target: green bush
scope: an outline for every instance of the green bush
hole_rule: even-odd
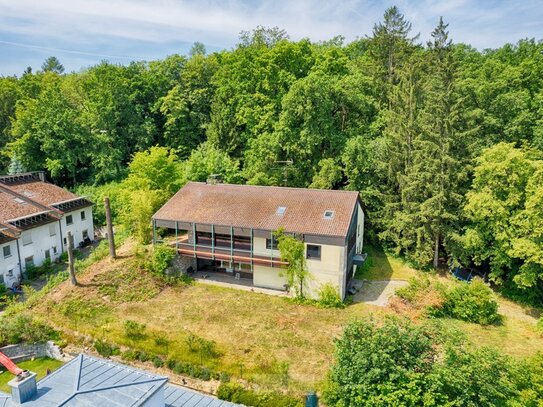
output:
[[[431,283],[429,277],[426,275],[419,275],[421,276],[411,277],[409,280],[407,286],[397,289],[395,293],[397,296],[406,300],[413,303],[419,299],[421,295],[427,292],[431,289]]]
[[[0,317],[0,346],[11,344],[16,344],[24,342],[29,343],[42,343],[54,339],[58,339],[58,333],[46,324],[35,320],[31,317],[23,314],[12,316],[6,316]]]
[[[470,283],[459,282],[444,292],[444,302],[441,309],[436,310],[436,314],[485,325],[494,324],[500,321],[497,302],[491,289],[480,279],[476,278]]]
[[[133,340],[140,340],[145,338],[145,333],[146,325],[130,320],[126,320],[124,323],[124,332],[126,337]]]
[[[116,345],[112,344],[109,343],[103,340],[99,340],[95,341],[94,346],[95,350],[102,356],[106,358],[108,358],[111,356],[120,354],[120,350]]]
[[[230,382],[226,383],[222,382],[220,385],[217,392],[217,397],[222,400],[228,401],[254,407],[297,407],[303,405],[302,401],[276,392],[267,392],[255,391],[244,388],[241,384]]]
[[[324,308],[345,308],[345,303],[341,299],[339,295],[337,287],[330,283],[326,283],[321,286],[319,290],[318,305]]]
[[[537,323],[536,328],[539,333],[543,336],[543,316],[542,316],[538,319]]]
[[[175,249],[168,246],[162,245],[156,245],[153,250],[151,257],[146,267],[149,271],[158,276],[163,276],[166,270],[175,256],[176,252]]]
[[[163,359],[157,356],[155,356],[152,361],[155,368],[160,368],[164,366],[164,362]]]

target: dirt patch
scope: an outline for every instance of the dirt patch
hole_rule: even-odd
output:
[[[367,280],[356,280],[357,285],[359,291],[354,295],[353,300],[355,302],[361,302],[384,307],[388,305],[390,299],[394,294],[396,290],[407,285],[408,281],[398,280],[375,280],[371,281]]]

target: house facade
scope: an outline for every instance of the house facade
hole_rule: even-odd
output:
[[[336,288],[342,300],[346,295],[357,267],[361,262],[364,227],[364,212],[357,192],[278,187],[203,183],[189,182],[153,216],[153,228],[166,228],[176,235],[175,246],[181,256],[185,259],[183,263],[195,269],[228,274],[235,279],[251,280],[254,286],[282,290],[288,289],[283,269],[288,265],[281,258],[274,232],[280,229],[303,240],[309,275],[304,292],[315,298],[323,284],[330,284]]]
[[[84,243],[94,240],[92,213],[92,202],[46,181],[42,172],[0,176],[0,284],[11,287],[18,282],[28,267],[41,265],[47,260],[55,261],[67,248],[67,232],[72,232],[74,248]]]

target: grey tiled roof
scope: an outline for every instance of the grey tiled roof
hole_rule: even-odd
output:
[[[165,407],[223,407],[235,405],[187,389],[167,384],[168,379],[163,376],[154,375],[137,369],[110,361],[85,355],[79,356],[38,382],[38,393],[33,399],[24,403],[24,407],[85,407],[89,406],[110,407],[125,407],[142,405],[158,391],[164,388],[165,396]],[[9,395],[0,392],[0,407],[10,407],[21,406],[12,402]]]

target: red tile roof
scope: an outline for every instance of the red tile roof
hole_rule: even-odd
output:
[[[37,181],[30,182],[25,182],[18,184],[7,185],[7,187],[13,191],[25,196],[43,205],[49,206],[58,203],[65,201],[79,198],[77,195],[63,188],[47,182]]]
[[[276,187],[223,184],[212,184],[189,182],[170,199],[153,217],[154,219],[207,224],[269,230],[276,230],[283,227],[286,232],[332,236],[346,236],[358,201],[358,192]],[[325,219],[325,211],[333,211],[333,218]],[[286,207],[283,216],[277,213],[279,207]]]
[[[43,213],[47,213],[47,219],[44,219],[45,222],[53,221],[59,218],[65,212],[74,207],[82,207],[91,205],[91,202],[81,198],[77,195],[53,184],[41,180],[40,176],[33,173],[26,173],[13,176],[0,176],[0,222],[13,228],[15,224],[14,220],[29,217]],[[68,207],[64,211],[62,206],[56,205],[67,201],[74,201],[74,205]]]

